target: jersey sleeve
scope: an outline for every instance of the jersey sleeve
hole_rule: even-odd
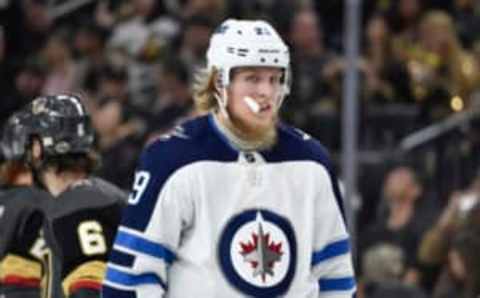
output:
[[[36,210],[22,210],[18,219],[19,223],[15,226],[14,236],[10,240],[8,249],[3,257],[0,257],[0,283],[11,288],[13,293],[16,290],[27,289],[38,290],[40,286],[41,274],[41,258],[37,258],[34,252],[35,245],[39,234],[39,223],[41,223],[41,212]]]
[[[44,227],[47,244],[51,251],[51,255],[47,256],[48,264],[48,291],[64,297],[93,296],[99,298],[103,279],[105,275],[108,255],[120,220],[122,207],[121,203],[112,201],[104,205],[93,205],[89,207],[81,206],[69,212],[55,212],[49,216],[48,221]],[[77,191],[68,201],[72,203],[87,198],[101,201],[106,199],[101,192],[94,190],[89,191]],[[68,198],[59,198],[58,201]]]
[[[0,242],[4,242],[0,258],[0,283],[10,288],[14,295],[17,291],[21,294],[26,289],[30,289],[38,294],[39,290],[42,270],[41,269],[41,256],[37,255],[35,248],[39,232],[39,228],[43,219],[43,214],[40,207],[35,204],[38,199],[35,195],[25,188],[16,192],[14,191],[7,193],[12,196],[5,204],[0,204],[4,213],[0,220],[0,224],[2,227],[1,235],[3,236]]]
[[[163,144],[161,140],[159,144],[152,144],[142,155],[135,176],[135,180],[129,198],[129,203],[123,215],[122,223],[118,230],[109,262],[103,288],[103,297],[163,297],[168,289],[168,270],[170,266],[176,260],[176,250],[179,245],[181,233],[191,225],[193,218],[193,207],[189,200],[190,196],[187,174],[181,168],[182,162],[175,158],[175,152],[161,148]]]
[[[354,274],[350,244],[350,240],[343,213],[342,200],[339,190],[337,180],[327,167],[319,176],[320,186],[316,208],[314,247],[311,259],[312,271],[313,277],[318,281],[319,291],[319,297],[336,297],[349,298],[355,295],[356,285]]]

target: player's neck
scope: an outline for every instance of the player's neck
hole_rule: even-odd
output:
[[[66,190],[72,185],[81,180],[85,179],[88,175],[84,172],[74,171],[66,171],[58,173],[53,169],[48,169],[43,175],[43,179],[45,186],[52,195],[56,197],[62,193]]]

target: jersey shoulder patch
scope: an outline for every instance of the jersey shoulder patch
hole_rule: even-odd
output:
[[[326,149],[318,140],[307,133],[299,129],[282,123],[279,130],[279,142],[282,149],[287,151],[289,156],[295,160],[310,160],[318,162],[327,167],[331,166],[328,152]]]
[[[167,168],[168,171],[160,170],[165,174],[176,170],[184,165],[197,161],[204,160],[224,160],[232,157],[224,157],[225,145],[217,143],[212,133],[212,129],[209,122],[208,116],[201,116],[185,122],[174,129],[168,134],[158,137],[145,148],[142,153],[139,162],[139,169],[146,168],[151,168],[147,170],[153,175],[161,174],[157,170],[159,164],[163,169]]]

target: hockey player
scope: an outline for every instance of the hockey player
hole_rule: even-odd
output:
[[[28,158],[25,149],[28,142],[28,125],[29,117],[24,113],[18,112],[10,117],[5,124],[3,130],[3,136],[0,142],[0,181],[4,191],[0,195],[0,297],[9,298],[39,298],[42,273],[42,256],[46,252],[45,241],[39,235],[39,228],[42,224],[44,211],[51,198],[49,194],[32,186],[33,182],[32,174],[27,162]]]
[[[47,215],[47,223],[44,229],[45,239],[51,252],[47,257],[47,281],[44,297],[100,297],[101,283],[105,274],[107,257],[120,219],[126,196],[120,189],[100,179],[90,176],[97,162],[93,151],[94,133],[90,119],[78,97],[70,95],[56,95],[37,98],[25,109],[33,119],[30,150],[32,167],[38,181],[54,198]]]
[[[351,297],[356,289],[349,246],[349,237],[345,226],[339,189],[331,164],[322,146],[308,135],[278,121],[278,111],[289,90],[289,50],[275,30],[267,22],[227,20],[213,34],[207,54],[208,70],[201,76],[195,91],[195,101],[200,110],[209,114],[190,121],[149,145],[141,155],[128,205],[116,236],[103,288],[103,297],[167,297],[172,298],[211,297],[286,297],[295,298],[318,297]]]

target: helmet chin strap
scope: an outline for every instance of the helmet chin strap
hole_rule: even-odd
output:
[[[278,99],[276,103],[276,107],[277,111],[279,111],[284,101],[285,97],[286,97],[285,92],[282,92],[282,93],[278,95]]]
[[[227,110],[228,100],[228,96],[227,92],[226,87],[222,87],[220,93],[221,91],[221,95],[217,92],[214,93],[214,96],[218,104],[220,111],[227,120],[231,119],[230,118]]]

